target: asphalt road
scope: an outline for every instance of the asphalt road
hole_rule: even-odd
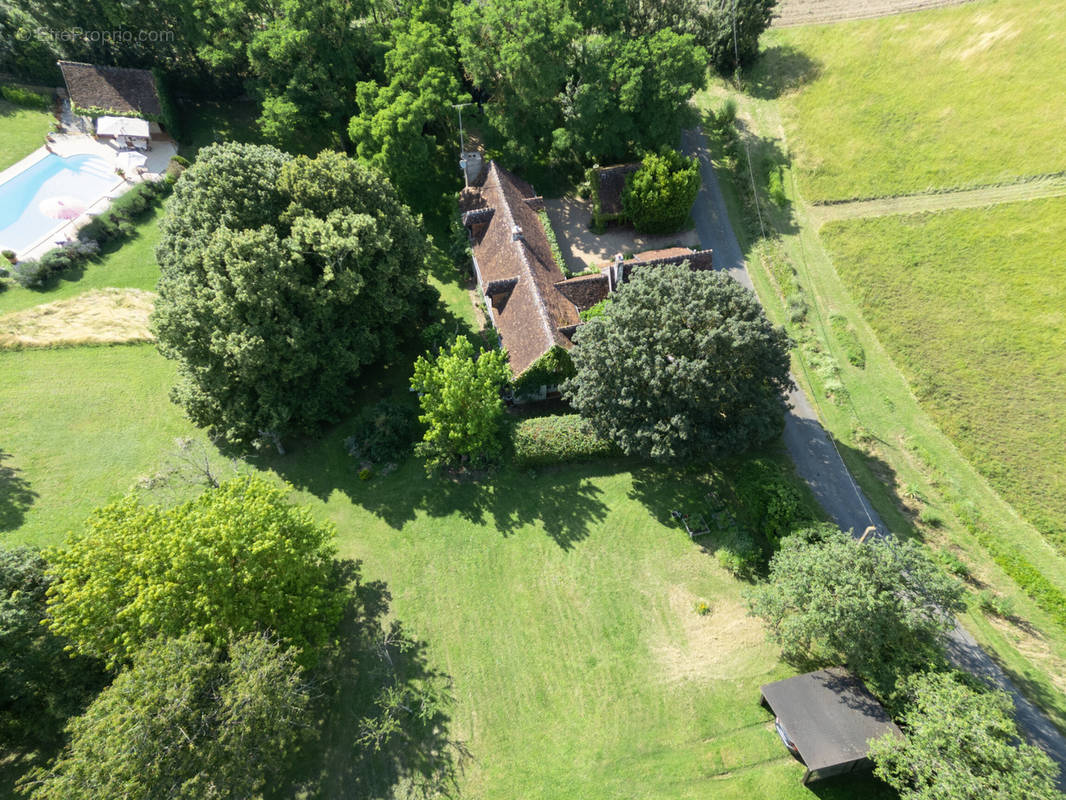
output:
[[[836,524],[858,536],[871,524],[883,535],[890,532],[853,479],[803,391],[798,388],[788,395],[791,406],[785,421],[784,441],[798,473]],[[727,272],[745,287],[753,288],[744,257],[729,220],[727,210],[702,132],[684,131],[682,142],[683,152],[699,158],[702,182],[692,213],[701,244],[713,250],[715,268]],[[957,624],[948,641],[948,657],[956,666],[991,680],[1010,694],[1014,702],[1017,721],[1029,740],[1043,748],[1060,767],[1058,786],[1066,792],[1066,740],[1041,710],[1024,698],[1006,675],[969,633]]]

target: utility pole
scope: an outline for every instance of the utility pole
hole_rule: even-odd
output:
[[[468,102],[464,103],[458,103],[452,104],[452,107],[457,109],[459,122],[459,132],[460,154],[464,151],[464,143],[462,119],[462,108],[475,104],[472,102]]]
[[[465,159],[465,146],[462,121],[462,108],[475,104],[472,102],[466,102],[464,103],[455,103],[451,106],[457,109],[459,124],[460,163],[464,176],[464,184],[469,187],[469,180],[467,177],[467,173]]]

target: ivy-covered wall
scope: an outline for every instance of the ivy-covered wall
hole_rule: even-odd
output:
[[[574,375],[576,371],[568,351],[559,345],[553,345],[550,349],[534,362],[519,376],[515,379],[513,392],[515,397],[520,399],[524,396],[536,394],[542,386],[556,386]]]

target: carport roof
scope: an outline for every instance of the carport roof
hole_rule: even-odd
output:
[[[811,773],[834,768],[841,768],[864,760],[869,752],[868,741],[889,732],[900,733],[881,705],[868,691],[860,680],[842,668],[831,668],[801,675],[762,686],[762,696],[782,725]]]

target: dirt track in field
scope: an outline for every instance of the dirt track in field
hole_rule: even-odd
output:
[[[1021,202],[1066,195],[1066,173],[1032,177],[1012,184],[946,192],[909,195],[880,199],[810,206],[809,211],[812,221],[818,226],[830,221],[969,208],[979,208],[1004,203]]]
[[[780,0],[777,14],[773,23],[773,27],[786,27],[811,24],[819,24],[880,17],[925,10],[970,2],[974,0]]]

